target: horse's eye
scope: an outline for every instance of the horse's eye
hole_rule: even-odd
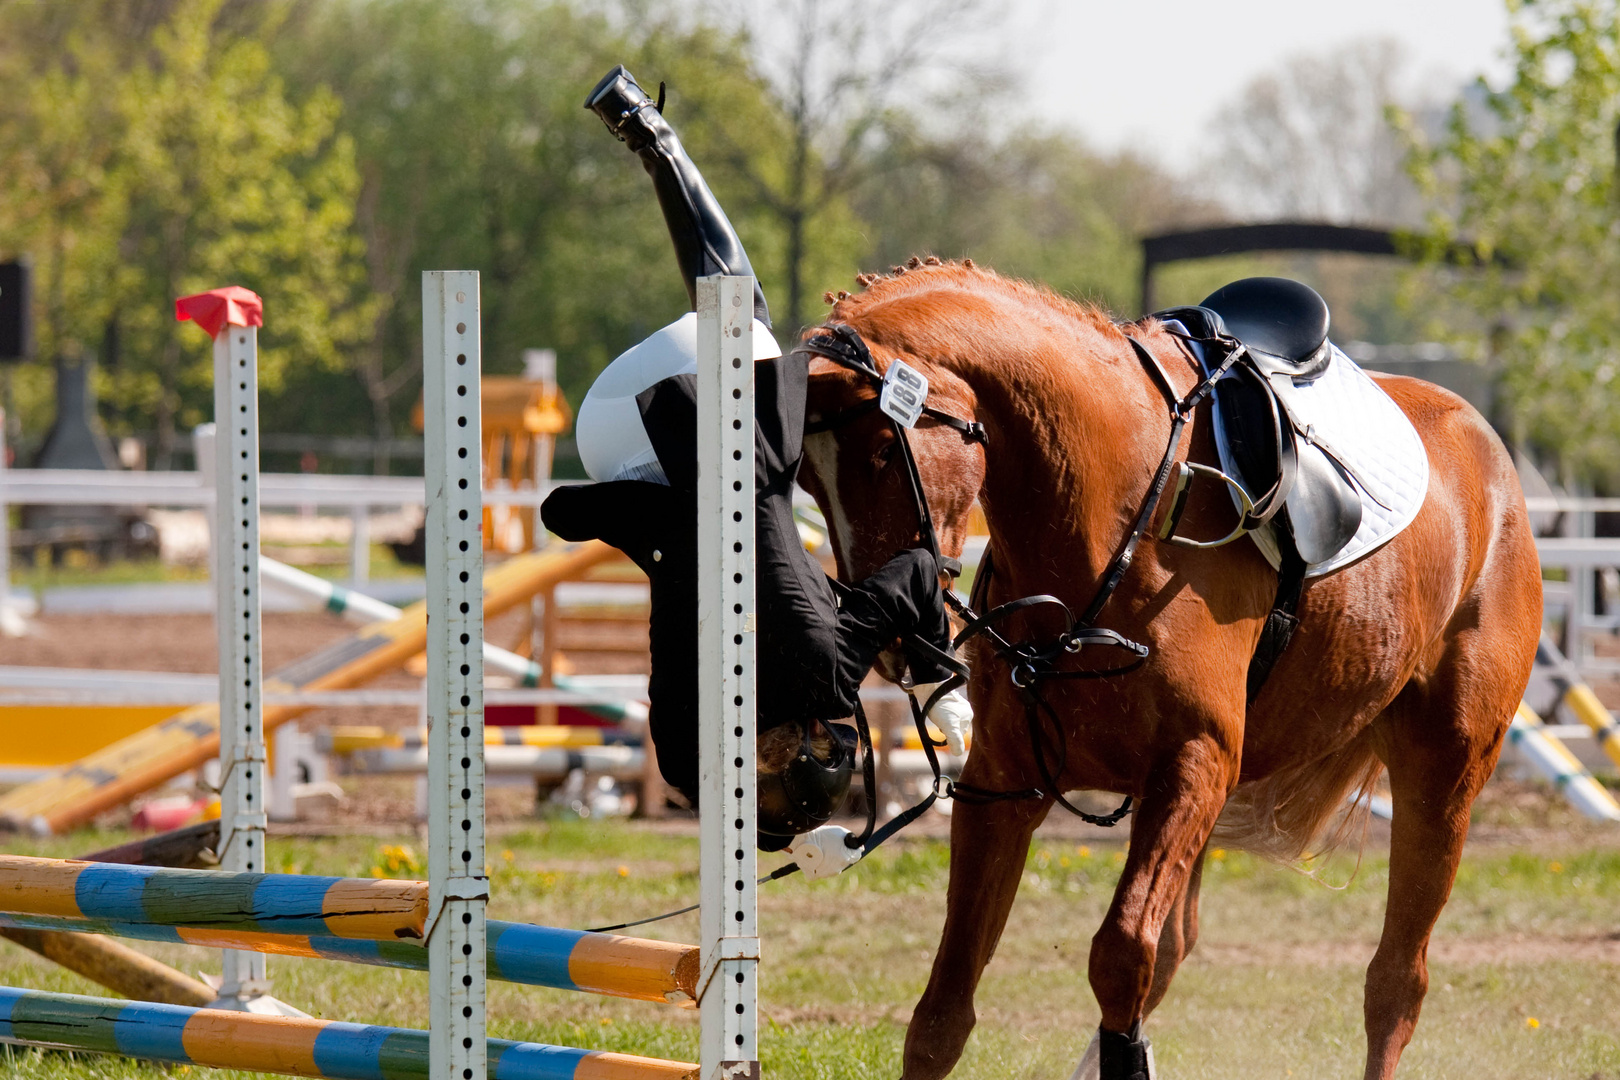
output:
[[[879,473],[892,462],[898,446],[896,441],[890,440],[878,448],[873,454],[872,459],[874,471]]]

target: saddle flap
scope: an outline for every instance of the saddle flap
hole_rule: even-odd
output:
[[[1351,542],[1360,527],[1363,511],[1361,496],[1342,469],[1320,448],[1301,440],[1298,446],[1298,468],[1293,488],[1287,497],[1288,516],[1297,550],[1308,565],[1325,563]]]
[[[1283,505],[1295,483],[1296,463],[1296,441],[1292,427],[1279,399],[1254,370],[1240,365],[1214,385],[1218,416],[1235,471],[1254,504],[1247,523],[1249,529],[1272,518]]]

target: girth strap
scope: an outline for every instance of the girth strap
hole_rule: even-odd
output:
[[[1284,508],[1278,516],[1274,534],[1281,555],[1277,591],[1272,608],[1267,617],[1247,672],[1247,701],[1251,703],[1256,699],[1299,625],[1299,620],[1296,613],[1301,600],[1308,566],[1297,550]]]

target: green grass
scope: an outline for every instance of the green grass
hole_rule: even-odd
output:
[[[1431,991],[1417,1035],[1403,1062],[1402,1078],[1620,1077],[1620,967],[1611,941],[1620,920],[1620,851],[1472,850],[1436,936]],[[1211,860],[1205,881],[1203,938],[1149,1027],[1164,1078],[1355,1077],[1362,1065],[1361,983],[1382,919],[1388,862],[1377,852],[1322,867],[1316,880],[1233,851]],[[791,877],[762,889],[762,1057],[769,1076],[810,1080],[898,1076],[906,1020],[925,982],[942,919],[949,854],[942,841],[893,843],[851,874],[822,884]],[[1032,850],[1018,904],[977,997],[979,1022],[956,1075],[967,1078],[1067,1077],[1098,1019],[1085,976],[1089,944],[1120,869],[1119,846],[1046,843]],[[493,916],[583,928],[647,915],[695,901],[697,844],[692,835],[620,822],[555,821],[492,835]],[[698,1032],[692,1011],[492,983],[489,1014],[494,1035],[695,1061]],[[418,974],[277,958],[271,961],[278,995],[320,1017],[403,1026],[426,1025],[426,978]],[[410,877],[408,861],[374,838],[274,841],[271,860],[280,869],[307,873],[367,875],[375,868]],[[0,1078],[157,1078],[158,1069],[118,1059],[23,1052],[0,1058]],[[95,994],[97,989],[12,946],[0,944],[0,983]],[[121,835],[103,831],[44,841],[8,838],[13,852],[64,855],[117,841]],[[216,960],[205,950],[153,946],[156,955],[187,970],[211,970]],[[696,940],[695,914],[639,930],[648,936]],[[244,1076],[192,1069],[189,1076]]]
[[[134,561],[120,560],[103,564],[95,564],[86,559],[79,566],[75,558],[59,566],[52,566],[44,562],[36,563],[14,562],[10,568],[13,587],[30,589],[37,594],[46,589],[68,586],[140,584],[170,582],[207,582],[208,568],[203,565],[177,565],[165,564],[156,559]]]
[[[122,560],[97,565],[81,553],[60,566],[14,562],[11,568],[11,581],[14,588],[30,590],[37,596],[47,589],[61,587],[208,581],[209,573],[206,565],[171,565],[152,559],[136,561]],[[419,578],[423,576],[423,568],[400,563],[387,545],[375,544],[370,549],[370,577],[376,580]],[[312,575],[332,580],[346,580],[350,572],[346,561],[340,564],[327,563],[299,567]],[[347,550],[347,543],[329,542],[302,546]]]

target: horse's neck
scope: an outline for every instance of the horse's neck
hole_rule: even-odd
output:
[[[1032,586],[1053,587],[1061,581],[1078,585],[1086,576],[1083,566],[1099,574],[1133,519],[1163,449],[1168,427],[1165,404],[1128,345],[1089,327],[1074,340],[1037,337],[1022,351],[967,360],[951,366],[976,392],[978,417],[990,431],[982,500],[1002,570]]]

